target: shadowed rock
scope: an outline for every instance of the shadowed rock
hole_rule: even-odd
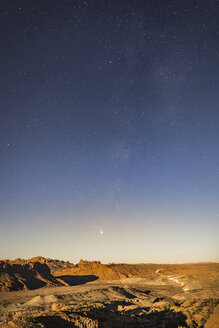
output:
[[[32,262],[20,264],[14,264],[9,261],[0,261],[0,291],[16,291],[24,289],[31,290],[39,288],[45,286],[59,286],[64,285],[56,279],[50,272],[49,267],[45,264],[37,262]]]
[[[69,275],[65,275],[61,276],[55,277],[59,279],[59,281],[63,281],[69,285],[69,286],[73,286],[78,285],[85,284],[85,283],[94,281],[98,279],[98,277],[94,275],[82,275],[74,276]]]

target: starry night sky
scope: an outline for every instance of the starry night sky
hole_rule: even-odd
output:
[[[219,228],[219,5],[217,0],[170,1],[156,0],[141,1],[65,0],[3,0],[0,4],[0,219],[0,258],[30,257],[39,255],[69,260],[75,262],[81,258],[120,262],[167,262],[219,261],[219,246],[217,237]]]

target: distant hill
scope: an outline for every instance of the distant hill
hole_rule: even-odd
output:
[[[126,278],[126,275],[109,267],[109,266],[96,262],[98,261],[90,262],[86,261],[86,263],[79,262],[79,264],[71,268],[65,269],[64,268],[60,270],[53,271],[54,276],[59,277],[64,275],[68,275],[79,276],[84,275],[89,276],[89,275],[98,277],[100,281],[101,280],[113,280],[122,279]]]
[[[46,286],[71,286],[97,280],[117,280],[129,278],[146,278],[149,283],[170,284],[175,284],[184,289],[184,290],[197,289],[203,286],[212,288],[218,284],[219,270],[219,263],[213,263],[179,264],[118,264],[111,263],[106,265],[98,261],[94,261],[80,260],[78,264],[46,258],[39,256],[27,260],[23,259],[8,260],[0,261],[0,291],[13,291],[25,289],[34,289]]]

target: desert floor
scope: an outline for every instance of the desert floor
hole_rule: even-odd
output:
[[[84,284],[70,287],[59,287],[41,288],[36,290],[7,293],[0,293],[0,327],[24,327],[26,328],[37,327],[53,328],[94,327],[152,327],[171,327],[198,327],[219,328],[218,314],[219,306],[219,290],[213,285],[207,285],[202,288],[188,287],[189,282],[186,283],[185,277],[175,276],[166,277],[158,276],[158,279],[131,278],[114,281],[100,281],[98,280]]]

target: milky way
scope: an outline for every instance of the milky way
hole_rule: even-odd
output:
[[[82,257],[106,261],[159,262],[212,261],[218,260],[219,248],[217,237],[219,213],[218,199],[219,189],[219,33],[218,25],[219,11],[218,1],[57,1],[2,1],[0,5],[0,62],[0,154],[0,257],[25,257],[39,255],[64,258],[74,261]]]

